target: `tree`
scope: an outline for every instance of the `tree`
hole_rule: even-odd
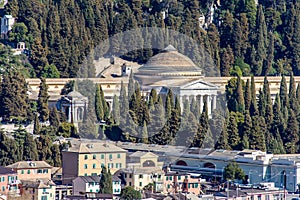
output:
[[[40,83],[38,99],[37,104],[37,110],[39,114],[39,117],[40,121],[45,122],[49,119],[49,115],[48,100],[50,96],[48,94],[48,87],[44,78],[41,78],[41,83]]]
[[[245,107],[245,111],[249,110],[247,111],[249,111],[251,103],[251,95],[252,97],[251,93],[250,82],[248,78],[246,84],[245,88],[244,97]]]
[[[27,132],[24,139],[23,148],[23,157],[22,159],[26,161],[37,160],[38,158],[37,150],[36,145],[36,143],[34,141],[32,136],[28,133]]]
[[[60,123],[60,117],[59,113],[55,107],[51,109],[49,116],[49,121],[51,126],[56,127],[58,128]]]
[[[23,42],[27,42],[28,40],[28,29],[24,23],[22,22],[20,23],[15,23],[12,28],[11,32],[9,34],[9,40],[14,43]]]
[[[230,147],[228,143],[228,136],[227,127],[227,123],[225,122],[222,128],[222,130],[220,136],[217,141],[214,148],[217,149],[230,149]]]
[[[47,65],[43,68],[41,73],[41,77],[46,78],[59,78],[60,76],[60,72],[59,72],[54,64],[50,64],[52,65]]]
[[[299,140],[299,126],[295,115],[293,110],[290,109],[289,111],[289,115],[287,125],[283,139],[283,141],[285,145],[286,152],[292,154],[297,152],[298,151],[298,147],[296,146]]]
[[[111,194],[113,193],[112,189],[113,191],[112,184],[112,180],[110,172],[108,171],[107,170],[105,166],[102,166],[101,176],[100,178],[100,182],[99,184],[100,188],[99,193],[102,194]]]
[[[245,174],[244,172],[236,162],[231,162],[225,167],[224,172],[224,179],[229,180],[233,180],[237,179],[240,180],[244,180],[245,178]]]
[[[114,121],[114,122],[117,126],[120,122],[120,105],[118,97],[115,95],[114,94],[112,109],[112,117]]]
[[[33,133],[34,135],[38,135],[40,132],[40,125],[37,113],[35,116],[34,123]]]
[[[287,85],[286,81],[285,76],[282,76],[281,82],[280,85],[280,90],[279,92],[281,105],[281,109],[285,108],[286,107],[290,108],[289,107],[288,101],[289,103],[288,96]]]
[[[238,149],[238,146],[240,142],[240,137],[238,132],[238,128],[237,124],[236,119],[232,112],[231,112],[229,116],[229,118],[227,126],[228,141],[228,145],[233,149],[235,150]]]
[[[100,121],[104,119],[104,114],[103,101],[101,97],[101,91],[100,93],[101,88],[100,88],[99,84],[96,84],[95,99],[95,113],[96,111],[97,120]]]
[[[13,70],[9,70],[7,74],[3,75],[2,79],[1,90],[2,91],[0,100],[0,104],[1,116],[2,116],[4,120],[17,119],[18,121],[29,120],[33,120],[33,118],[32,114],[30,110],[29,101],[27,93],[27,85],[24,77],[21,73],[16,70],[11,69]]]
[[[126,187],[121,190],[121,194],[120,195],[121,199],[126,200],[134,200],[141,199],[142,197],[140,192],[129,186]]]

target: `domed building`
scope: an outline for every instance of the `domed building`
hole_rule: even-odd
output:
[[[213,84],[203,81],[202,69],[194,63],[191,59],[184,55],[180,53],[171,45],[169,45],[158,54],[150,58],[147,63],[140,67],[134,75],[135,80],[137,80],[140,84],[144,93],[149,94],[152,88],[156,89],[159,94],[166,94],[170,88],[174,93],[174,94],[179,96],[182,104],[183,100],[189,98],[194,98],[199,101],[202,110],[204,101],[207,101],[208,107],[208,114],[210,115],[213,109],[216,109],[217,102],[217,96],[220,88]]]

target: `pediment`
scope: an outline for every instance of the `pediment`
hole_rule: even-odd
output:
[[[189,89],[195,89],[200,90],[198,89],[209,90],[218,90],[219,88],[218,86],[211,83],[198,80],[199,81],[196,81],[189,83],[186,84],[181,86],[180,89],[184,89],[182,90]]]

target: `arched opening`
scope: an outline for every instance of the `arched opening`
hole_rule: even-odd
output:
[[[155,163],[154,162],[150,160],[145,160],[147,161],[143,162],[142,166],[143,164],[143,167],[155,167]]]
[[[215,164],[208,162],[209,163],[205,163],[203,167],[206,168],[214,168],[212,169],[216,168]]]
[[[185,161],[181,160],[180,160],[176,162],[176,165],[187,166],[187,163]]]
[[[82,121],[83,119],[83,108],[82,107],[78,107],[77,113],[78,115],[77,114],[78,121]]]

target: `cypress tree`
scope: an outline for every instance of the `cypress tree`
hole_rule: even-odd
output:
[[[244,97],[245,106],[245,110],[249,110],[250,109],[251,101],[251,97],[250,82],[248,78],[246,83]]]
[[[244,105],[245,107],[244,98],[244,93],[242,83],[242,81],[240,77],[238,77],[237,79],[237,83],[236,96],[237,94],[236,100],[238,104],[237,111],[241,112],[242,114],[244,111]]]
[[[142,128],[141,140],[142,138],[142,143],[147,144],[148,142],[149,135],[148,134],[147,125],[145,120]]]
[[[265,134],[264,129],[263,131],[261,125],[265,123],[264,118],[261,118],[263,117],[257,115],[252,117],[252,129],[251,134],[249,137],[249,145],[250,149],[254,149],[264,151],[266,151]]]
[[[251,76],[251,100],[250,109],[250,113],[253,117],[253,115],[257,115],[258,113],[256,98],[256,89],[255,85],[254,76]]]
[[[252,30],[255,26],[256,22],[256,14],[257,8],[255,2],[255,0],[245,0],[245,12],[247,17],[249,21],[250,30],[251,28]]]
[[[298,107],[297,105],[296,92],[296,86],[294,78],[292,71],[290,77],[289,92],[289,96],[288,94],[289,98],[288,97],[289,101],[289,105],[292,110],[297,111]]]
[[[105,99],[104,94],[104,93],[101,86],[100,87],[100,95],[101,99],[100,100],[102,101],[103,109],[103,116],[104,120],[108,120],[110,112],[110,108]]]
[[[100,121],[104,119],[104,110],[102,102],[103,103],[101,96],[100,88],[99,84],[96,84],[95,99],[95,109],[97,120]]]
[[[135,91],[135,82],[134,82],[132,70],[131,70],[129,78],[128,87],[128,96],[130,99]]]
[[[238,131],[238,127],[237,124],[236,119],[232,112],[231,112],[229,116],[228,125],[227,123],[228,140],[228,144],[231,148],[235,150],[238,149],[238,144],[239,146],[240,139]]]
[[[269,84],[266,76],[264,79],[263,91],[265,100],[264,99],[265,103],[265,121],[267,122],[268,126],[268,128],[272,128],[270,127],[273,120],[273,108],[271,96],[270,91]]]
[[[285,131],[283,141],[285,145],[286,152],[292,154],[297,152],[298,150],[297,143],[299,140],[299,126],[295,115],[293,110],[290,109],[289,111],[289,115],[287,123],[287,127]]]
[[[218,149],[228,149],[229,151],[230,147],[228,143],[228,138],[229,138],[227,130],[227,120],[226,120],[223,125],[221,133],[215,144],[215,147],[213,148]]]
[[[59,113],[55,107],[51,109],[49,117],[49,121],[51,126],[55,127],[59,127],[60,121],[60,117]]]
[[[43,78],[41,78],[41,83],[40,83],[38,99],[37,104],[37,110],[39,114],[39,117],[40,121],[44,122],[48,120],[49,119],[49,115],[48,100],[50,96],[48,94],[48,86],[46,84],[46,80]]]
[[[28,133],[27,132],[24,139],[23,154],[23,160],[27,160],[25,161],[32,160],[38,160],[38,157],[36,145],[34,141],[32,136]]]
[[[39,120],[37,114],[35,115],[34,124],[33,133],[34,135],[38,135],[40,132],[40,125]]]
[[[121,82],[121,87],[119,99],[120,107],[120,125],[125,125],[126,121],[126,119],[129,108],[128,98],[126,94],[126,90],[123,82]]]
[[[249,147],[249,140],[248,142],[250,135],[251,137],[252,131],[252,119],[251,119],[249,111],[246,110],[244,116],[244,122],[242,126],[242,149],[248,149]]]
[[[112,117],[116,125],[117,123],[117,126],[120,122],[120,105],[118,97],[115,94],[113,100],[112,113]]]
[[[286,81],[285,76],[282,76],[281,82],[280,85],[280,90],[279,92],[281,105],[281,109],[285,109],[283,108],[288,107],[289,109],[289,105],[288,102],[289,104],[288,98],[287,85]]]
[[[99,187],[100,185],[99,193],[102,194],[112,194],[113,190],[112,192],[112,185],[111,176],[110,172],[108,172],[105,166],[102,166],[102,168],[100,180]]]

